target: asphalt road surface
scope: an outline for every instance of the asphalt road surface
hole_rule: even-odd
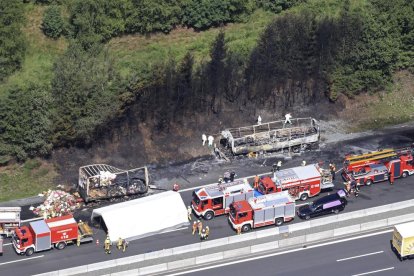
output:
[[[4,254],[0,259],[0,275],[29,275],[73,267],[111,259],[159,250],[199,242],[198,238],[191,235],[190,229],[183,229],[134,241],[132,241],[126,253],[119,252],[115,249],[111,255],[106,255],[102,247],[105,233],[100,229],[94,228],[95,238],[100,240],[99,246],[94,243],[78,246],[69,246],[61,251],[53,250],[37,253],[30,257],[16,255],[11,245],[5,245]],[[326,163],[335,162],[339,168],[345,152],[357,152],[361,150],[374,150],[380,147],[397,147],[410,144],[414,136],[412,132],[406,131],[399,133],[389,133],[382,135],[377,135],[326,146],[319,152],[310,152],[301,157],[290,160],[284,161],[283,168],[299,166],[303,159],[307,160],[309,164],[313,162],[322,160]],[[374,184],[370,187],[362,187],[359,199],[351,197],[344,212],[348,212],[410,199],[414,196],[414,175],[405,179],[397,179],[393,187],[386,182]],[[193,187],[214,182],[219,174],[226,170],[235,169],[239,177],[244,177],[262,173],[269,172],[270,166],[275,160],[244,160],[235,161],[230,164],[221,164],[212,169],[206,174],[195,174],[186,177],[187,187]],[[236,234],[228,224],[224,215],[206,223],[211,229],[210,239],[216,239]],[[191,191],[181,192],[184,203],[189,204],[191,200]],[[77,214],[83,219],[88,218],[91,210],[86,210]],[[335,189],[343,188],[342,181],[338,175]],[[292,224],[302,221],[296,217]],[[299,200],[296,204],[303,204]],[[6,239],[5,244],[11,242]],[[133,213],[130,218],[133,219]]]
[[[188,273],[178,273],[172,275],[195,275],[200,276],[223,275],[249,275],[272,276],[278,275],[289,276],[303,275],[318,276],[359,276],[366,275],[385,276],[389,275],[408,276],[414,275],[414,260],[408,260],[400,262],[390,247],[390,241],[392,234],[391,232],[374,236],[317,247],[316,248],[302,249],[289,253],[289,251],[269,257],[261,256],[251,256],[250,259],[242,260],[237,260],[237,263],[229,262],[221,267],[205,267],[204,270],[193,271]],[[260,259],[251,259],[256,257]]]

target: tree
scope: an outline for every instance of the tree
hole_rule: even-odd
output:
[[[121,81],[117,73],[114,69],[112,59],[99,47],[95,47],[85,50],[78,42],[71,42],[65,54],[57,60],[54,66],[54,77],[52,81],[52,93],[57,112],[54,121],[54,140],[56,144],[87,144],[91,143],[97,132],[101,129],[113,118],[119,115],[120,102],[117,95],[122,91]]]
[[[60,36],[64,31],[64,22],[61,16],[61,9],[59,6],[53,5],[49,7],[48,7],[45,12],[43,17],[42,28],[43,31],[45,35],[54,39],[56,39],[60,37]]]
[[[0,1],[0,81],[20,68],[22,61],[23,61],[26,47],[25,43],[24,36],[21,30],[24,20],[24,10],[21,1]]]
[[[288,9],[302,2],[304,2],[304,0],[257,0],[257,2],[258,6],[264,8],[262,9],[267,10],[275,13],[279,13],[284,10]]]
[[[10,155],[15,157],[20,160],[24,160],[28,157],[43,156],[48,155],[53,147],[50,139],[51,131],[51,115],[52,111],[50,92],[49,88],[39,86],[34,83],[27,85],[28,88],[16,87],[11,88],[4,100],[0,101],[0,155]]]

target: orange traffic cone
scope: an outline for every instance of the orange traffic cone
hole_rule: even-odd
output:
[[[96,245],[99,246],[99,239],[96,240]]]

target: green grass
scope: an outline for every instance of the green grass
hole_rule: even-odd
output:
[[[179,62],[189,50],[194,55],[196,63],[208,59],[210,48],[213,41],[221,29],[217,28],[212,29],[202,32],[196,32],[190,29],[181,29],[174,30],[169,34],[155,34],[150,36],[136,35],[130,35],[112,39],[108,44],[108,48],[123,76],[129,76],[133,73],[139,72],[148,65],[165,61],[172,57]],[[265,27],[275,16],[274,14],[260,10],[258,10],[251,16],[247,22],[228,25],[222,28],[225,31],[227,44],[230,50],[235,51],[247,56],[256,44],[259,36]]]
[[[56,173],[53,167],[46,163],[39,160],[34,159],[26,161],[24,164],[15,164],[0,168],[0,202],[14,199],[23,198],[36,195],[54,186],[53,181],[56,176]]]

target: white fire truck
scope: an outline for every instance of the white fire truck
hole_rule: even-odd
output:
[[[246,200],[254,196],[254,192],[253,188],[249,185],[246,179],[242,179],[229,183],[225,183],[203,188],[197,190],[193,192],[192,208],[197,216],[202,216],[206,220],[211,220],[214,216],[221,215],[228,213],[229,211],[230,204],[237,201]]]
[[[284,191],[279,193],[264,195],[259,197],[251,198],[247,200],[239,201],[231,204],[230,209],[229,222],[235,230],[239,229],[243,232],[251,231],[249,229],[270,225],[280,226],[285,222],[293,220],[295,216],[295,200],[291,197],[287,191]]]

